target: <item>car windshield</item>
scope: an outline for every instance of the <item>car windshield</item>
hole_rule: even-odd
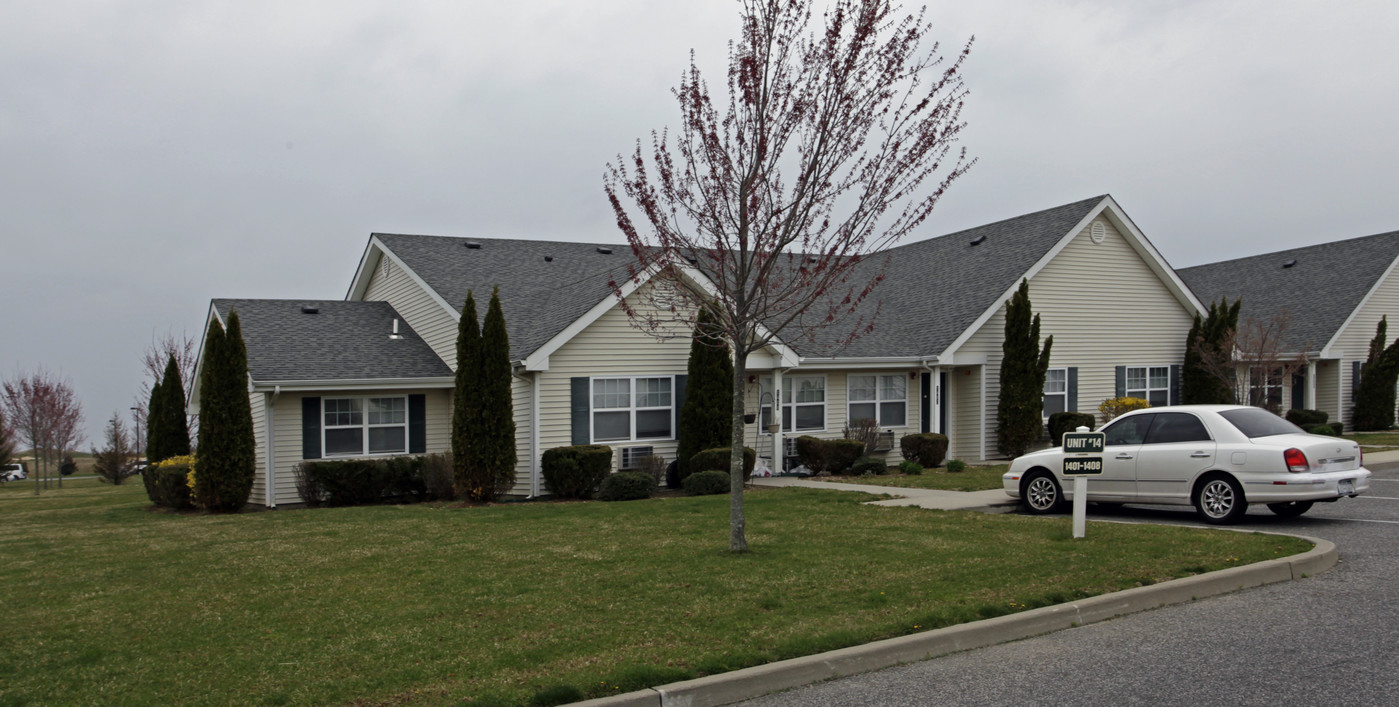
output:
[[[1298,434],[1305,433],[1302,429],[1290,422],[1266,410],[1258,408],[1243,408],[1232,410],[1223,411],[1218,413],[1248,438],[1253,438],[1285,434]]]

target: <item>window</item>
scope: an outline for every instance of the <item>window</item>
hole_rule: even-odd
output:
[[[792,376],[783,377],[782,404],[782,428],[784,432],[793,431],[793,419],[796,431],[817,431],[825,429],[826,397],[826,380],[824,376]],[[766,426],[772,423],[772,377],[763,377],[759,393],[762,401],[761,416],[762,431],[766,431]]]
[[[593,379],[592,386],[593,441],[602,442],[673,438],[673,376]]]
[[[407,449],[407,398],[400,397],[323,398],[323,447],[325,456],[405,453]]]
[[[1105,446],[1126,445],[1141,445],[1145,439],[1146,433],[1155,414],[1139,414],[1117,420],[1110,424],[1102,430],[1105,436]]]
[[[1126,367],[1126,396],[1146,400],[1154,407],[1169,405],[1169,366],[1152,366],[1150,367]]]
[[[907,425],[907,379],[903,373],[888,375],[849,375],[848,380],[848,420],[872,419],[881,427],[902,427]]]
[[[1249,372],[1249,397],[1250,405],[1266,408],[1271,411],[1281,411],[1283,395],[1283,372],[1280,368],[1250,367]]]
[[[1145,441],[1146,444],[1156,444],[1209,441],[1211,437],[1202,422],[1194,415],[1183,413],[1171,413],[1164,412],[1153,415],[1155,418],[1150,428]]]
[[[1067,411],[1068,375],[1068,368],[1047,369],[1043,393],[1043,402],[1042,417],[1046,419],[1052,414]]]

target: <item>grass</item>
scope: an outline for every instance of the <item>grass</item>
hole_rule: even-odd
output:
[[[1070,520],[864,506],[867,495],[809,489],[765,489],[748,495],[750,554],[727,553],[727,497],[682,497],[620,503],[542,503],[471,507],[427,505],[183,515],[149,511],[139,482],[117,488],[82,480],[34,498],[31,487],[0,485],[0,582],[7,596],[0,638],[0,704],[449,704],[520,704],[609,694],[1003,614],[1303,551],[1307,543],[1265,535],[1094,522],[1085,540],[1071,540]]]
[[[1351,433],[1342,436],[1343,438],[1353,441],[1365,446],[1399,447],[1399,432],[1394,432],[1373,432]]]
[[[982,466],[967,466],[963,472],[951,473],[944,468],[928,469],[920,475],[907,475],[895,473],[878,476],[851,476],[817,477],[813,480],[881,486],[959,491],[965,492],[998,489],[1003,487],[1001,477],[1009,468],[1008,464]]]

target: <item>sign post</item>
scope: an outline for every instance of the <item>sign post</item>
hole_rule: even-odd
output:
[[[1074,479],[1073,496],[1073,538],[1085,538],[1086,527],[1087,477],[1101,475],[1103,470],[1102,454],[1105,448],[1105,435],[1101,432],[1090,432],[1087,427],[1079,426],[1075,432],[1063,434],[1063,447],[1064,453],[1062,475]]]

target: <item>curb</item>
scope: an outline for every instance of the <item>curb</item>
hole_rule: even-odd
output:
[[[1301,554],[1120,591],[1077,601],[875,642],[611,696],[575,703],[586,707],[708,707],[729,704],[783,690],[959,652],[994,645],[1111,619],[1116,617],[1272,583],[1295,580],[1332,569],[1340,559],[1334,542],[1307,536],[1294,536],[1314,543],[1314,548]]]

